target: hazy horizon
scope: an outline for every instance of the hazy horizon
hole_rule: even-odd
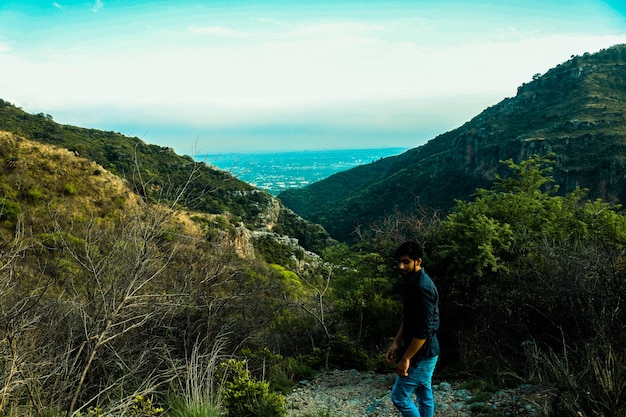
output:
[[[259,2],[240,0],[206,2],[199,0],[4,0],[0,5],[0,97],[32,113],[48,113],[59,123],[119,132],[159,145],[171,147],[181,154],[360,148],[413,148],[468,121],[488,107],[516,94],[517,87],[574,56],[626,42],[626,3],[622,1],[575,0],[567,1],[515,0],[504,2],[493,0],[469,1],[437,0],[411,1],[324,1],[298,2],[282,0]]]
[[[404,148],[367,148],[369,149],[319,150],[310,150],[271,152],[229,153],[198,155],[195,159],[209,164],[229,172],[239,179],[277,196],[282,191],[295,188],[300,188],[322,180],[334,174],[360,165],[364,165],[385,158],[398,155],[408,150]]]
[[[205,157],[216,156],[238,155],[247,154],[254,155],[258,154],[262,155],[266,154],[305,153],[332,152],[342,152],[354,150],[362,151],[373,150],[378,150],[382,149],[387,150],[393,150],[400,153],[408,150],[412,148],[386,146],[380,147],[360,147],[338,148],[299,149],[295,150],[271,150],[263,149],[255,151],[229,151],[210,153],[205,153],[196,155],[196,160],[201,160]]]

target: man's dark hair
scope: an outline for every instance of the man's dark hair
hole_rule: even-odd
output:
[[[415,260],[422,258],[423,254],[422,247],[418,243],[414,242],[405,242],[397,248],[394,254],[394,258],[398,259],[403,256],[408,256],[410,259]]]

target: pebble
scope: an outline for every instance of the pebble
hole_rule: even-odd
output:
[[[377,374],[373,372],[361,372],[354,370],[335,370],[318,374],[313,380],[302,380],[287,396],[287,417],[400,417],[390,399],[391,389],[395,378],[395,374]],[[432,384],[435,400],[435,417],[474,417],[485,415],[496,410],[501,415],[507,417],[539,417],[547,415],[547,397],[541,387],[526,384],[516,388],[497,391],[488,401],[481,397],[481,402],[472,402],[473,392],[462,387],[462,383],[443,381]]]

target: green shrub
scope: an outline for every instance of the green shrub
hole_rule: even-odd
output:
[[[169,399],[168,404],[169,406],[167,415],[170,417],[221,417],[223,414],[218,406],[208,403],[209,402],[200,404],[187,401],[179,397]]]
[[[342,369],[371,370],[373,366],[373,362],[365,351],[357,346],[353,341],[344,336],[340,335],[335,337],[321,348],[315,348],[313,352],[306,356],[311,366],[316,369]]]
[[[105,417],[107,416],[107,412],[99,406],[94,406],[96,407],[89,407],[85,413],[79,412],[75,413],[77,417]],[[59,413],[58,415],[63,415]]]
[[[464,383],[461,387],[462,388],[470,390],[474,390],[481,393],[483,392],[487,392],[491,393],[497,390],[496,386],[490,382],[480,379],[470,379]]]
[[[290,357],[285,359],[270,369],[269,377],[270,383],[272,388],[283,393],[287,393],[290,392],[296,382],[303,380],[309,380],[315,378],[316,372],[310,365],[299,359]]]
[[[77,191],[77,189],[75,185],[71,183],[67,183],[64,188],[64,190],[65,194],[70,195],[76,195]]]
[[[164,413],[164,409],[160,407],[156,407],[152,402],[152,400],[146,397],[140,395],[136,395],[134,399],[133,405],[131,407],[131,416],[136,417],[140,417],[159,416]]]
[[[16,221],[22,211],[20,205],[17,203],[4,198],[0,198],[0,220]]]
[[[246,361],[238,361],[231,359],[221,364],[221,370],[223,373],[223,401],[229,415],[240,417],[282,417],[286,415],[285,404],[285,397],[278,393],[269,391],[269,382],[254,380],[246,367]]]
[[[264,236],[257,238],[254,245],[257,252],[267,263],[276,264],[288,267],[296,265],[292,257],[294,251],[292,247],[282,243],[270,236]]]
[[[34,188],[29,189],[27,193],[28,200],[32,202],[43,199],[44,198],[44,194],[42,190],[38,187],[34,187]]]

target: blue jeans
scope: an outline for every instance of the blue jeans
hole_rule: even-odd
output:
[[[431,357],[418,362],[409,368],[407,377],[396,376],[395,382],[391,394],[391,400],[403,417],[433,417],[434,413],[434,401],[431,383],[433,372],[439,356]],[[414,391],[419,405],[419,411],[411,396]]]

